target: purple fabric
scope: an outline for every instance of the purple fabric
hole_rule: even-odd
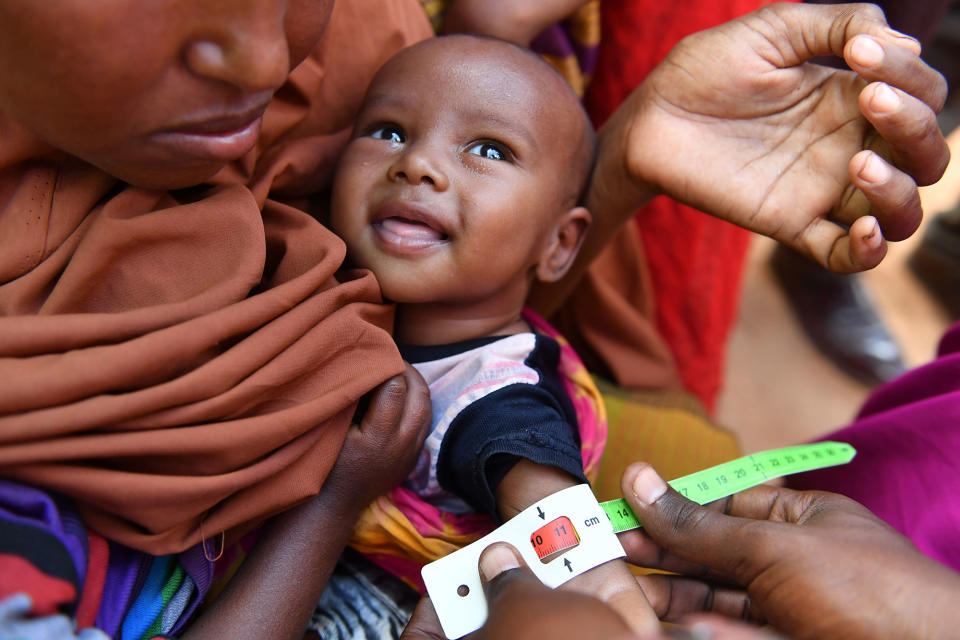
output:
[[[57,503],[50,495],[33,487],[6,480],[0,480],[0,518],[26,525],[37,526],[56,538],[68,553],[75,568],[78,584],[82,585],[86,575],[88,551],[86,534],[78,516],[68,505]]]
[[[948,330],[941,342],[937,357],[934,361],[876,389],[867,401],[853,424],[823,438],[851,443],[858,452],[853,462],[847,465],[794,476],[788,479],[789,486],[800,489],[820,489],[842,493],[860,502],[912,540],[925,554],[960,572],[960,412],[960,322]]]
[[[584,44],[569,36],[567,23],[561,22],[548,27],[534,38],[530,45],[530,49],[538,53],[563,58],[575,56],[583,76],[591,76],[596,66],[599,49],[596,45],[590,46]]]
[[[100,605],[95,626],[111,637],[117,636],[124,617],[129,607],[134,600],[148,572],[152,557],[144,553],[110,542],[109,547],[109,561]]]
[[[563,57],[574,55],[573,46],[562,25],[558,23],[548,27],[534,38],[531,43],[530,48],[538,53],[554,56]]]

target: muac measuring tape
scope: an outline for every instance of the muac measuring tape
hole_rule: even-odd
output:
[[[626,555],[615,534],[642,526],[625,500],[619,499],[598,503],[589,486],[584,484],[565,489],[541,500],[478,541],[423,567],[421,575],[447,638],[458,638],[479,628],[487,618],[487,608],[478,571],[479,554],[493,542],[508,542],[518,549],[527,565],[545,585],[554,588],[598,565]],[[849,463],[857,453],[850,444],[827,441],[772,450],[743,457],[670,481],[670,486],[696,503],[705,504],[781,476]]]

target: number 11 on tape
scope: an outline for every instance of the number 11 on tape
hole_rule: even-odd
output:
[[[575,486],[548,496],[474,543],[423,567],[422,576],[447,638],[458,638],[481,627],[487,616],[487,608],[478,571],[478,560],[482,550],[495,542],[507,542],[517,548],[529,568],[545,584],[553,588],[600,564],[625,555],[616,533],[641,526],[624,499],[598,503],[589,486],[584,484]],[[821,442],[768,451],[737,459],[669,482],[672,487],[692,500],[704,504],[784,475],[848,463],[856,453],[848,443]]]

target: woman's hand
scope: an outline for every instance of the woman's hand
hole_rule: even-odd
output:
[[[381,495],[400,484],[412,469],[419,455],[431,423],[431,407],[428,387],[414,367],[406,363],[406,371],[382,384],[373,391],[369,403],[358,424],[351,425],[338,458],[321,491],[340,493],[345,500],[362,508]]]
[[[913,544],[858,503],[837,494],[810,491],[803,492],[760,485],[703,508],[673,490],[644,462],[628,466],[621,480],[623,495],[645,527],[619,536],[631,561],[639,565],[675,571],[686,576],[646,576],[638,579],[659,616],[670,621],[694,611],[708,611],[765,622],[795,638],[951,637],[960,624],[956,603],[960,600],[960,576],[920,553]]]
[[[423,378],[408,364],[403,373],[387,381],[374,390],[367,410],[358,425],[352,425],[336,462],[318,496],[277,516],[267,524],[261,537],[226,588],[187,630],[186,639],[230,638],[235,640],[269,638],[302,638],[311,614],[349,538],[359,512],[375,498],[398,484],[413,466],[430,424],[429,392]]]
[[[833,271],[852,272],[875,267],[886,253],[884,239],[901,240],[916,230],[922,215],[917,187],[938,181],[949,161],[949,152],[935,119],[946,97],[946,81],[919,58],[919,43],[888,28],[879,8],[873,5],[815,5],[799,3],[773,5],[682,40],[601,129],[601,155],[587,207],[596,215],[585,257],[595,253],[619,224],[650,197],[661,192],[719,217],[774,238],[810,256]],[[853,71],[839,70],[808,63],[812,57],[842,55]]]

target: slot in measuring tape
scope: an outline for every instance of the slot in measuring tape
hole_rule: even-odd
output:
[[[545,497],[481,539],[424,567],[421,573],[447,638],[458,638],[479,628],[486,619],[487,609],[478,570],[479,555],[487,546],[498,541],[508,542],[518,549],[531,571],[546,585],[555,587],[600,564],[626,555],[615,534],[642,526],[625,501],[621,499],[598,503],[588,485],[575,486]],[[672,487],[693,501],[704,504],[785,475],[849,463],[857,453],[849,444],[837,442],[820,442],[767,451],[740,458],[670,481]]]

